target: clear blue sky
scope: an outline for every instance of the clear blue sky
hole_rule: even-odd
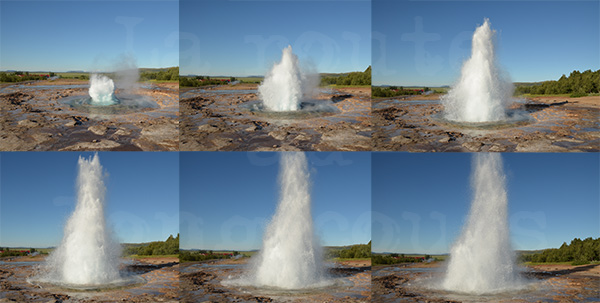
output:
[[[95,71],[111,71],[117,64],[119,56],[130,52],[137,60],[137,66],[150,68],[179,66],[179,18],[178,1],[0,1],[1,24],[0,70],[61,71],[76,70]]]
[[[58,152],[18,152],[1,154],[0,233],[0,246],[48,247],[58,245],[62,239],[64,224],[74,209],[76,197],[77,160],[80,155],[88,157],[94,153]],[[179,226],[178,187],[178,154],[170,152],[99,152],[100,162],[109,176],[105,180],[107,191],[106,211],[108,220],[120,242],[134,243],[164,240],[171,234],[177,235]]]
[[[280,60],[282,49],[290,44],[301,61],[314,66],[318,72],[340,72],[363,71],[371,64],[371,1],[223,1],[219,0],[199,1],[181,0],[180,5],[180,27],[181,35],[180,50],[181,74],[224,75],[242,76],[255,75],[264,75],[274,62]]]
[[[377,252],[434,253],[446,253],[460,232],[469,210],[471,199],[470,177],[472,153],[374,153],[372,157],[373,183],[373,234],[372,249]],[[597,153],[546,153],[540,154],[518,153],[504,153],[503,157],[509,203],[509,220],[513,248],[528,250],[558,247],[564,242],[568,243],[574,238],[598,237],[600,229],[599,157]]]
[[[184,249],[193,248],[235,250],[246,250],[259,249],[267,222],[273,215],[278,202],[279,186],[278,188],[279,153],[265,152],[248,153],[244,152],[210,152],[196,153],[182,152],[180,156],[181,162],[180,246]],[[313,217],[316,231],[323,245],[346,245],[362,243],[369,243],[371,234],[370,193],[370,154],[361,152],[308,152],[309,169],[311,173]]]
[[[453,84],[459,75],[462,62],[470,56],[471,39],[475,28],[483,23],[484,18],[489,18],[493,29],[497,31],[497,56],[500,64],[515,82],[533,82],[559,79],[563,73],[567,75],[574,70],[600,69],[600,48],[599,1],[391,1],[373,0],[373,84],[417,85],[436,86]],[[422,30],[415,30],[418,23]]]

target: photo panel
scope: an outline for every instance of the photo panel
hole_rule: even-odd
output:
[[[599,3],[592,1],[404,1],[372,0],[373,121],[374,125],[373,149],[381,151],[441,152],[598,152],[598,115],[600,72],[600,22],[598,17]]]
[[[370,201],[370,153],[282,152],[182,152],[181,157],[181,194],[180,215],[181,247],[181,278],[182,300],[186,302],[226,302],[238,300],[279,301],[319,301],[342,302],[349,298],[359,301],[368,301],[370,297],[371,206]]]
[[[600,209],[598,189],[599,175],[598,170],[599,160],[596,154],[547,153],[537,154],[511,153],[372,153],[372,196],[373,302],[395,302],[410,298],[422,301],[457,301],[461,302],[502,301],[516,301],[533,302],[549,300],[593,300],[598,297],[596,273],[599,241],[597,235]]]
[[[56,152],[31,153],[27,152],[0,153],[0,264],[3,300],[22,302],[57,300],[64,301],[149,301],[173,301],[179,298],[179,178],[178,153]]]
[[[179,73],[179,1],[53,1],[0,1],[0,114],[2,118],[0,130],[0,151],[176,151],[179,147],[179,105],[178,101]]]
[[[181,0],[180,5],[181,114],[181,151],[365,151],[371,149],[370,105],[371,63],[371,3],[366,1],[201,1]]]

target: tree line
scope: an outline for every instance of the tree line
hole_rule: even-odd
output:
[[[179,253],[179,233],[176,238],[171,235],[164,241],[157,241],[143,244],[133,245],[127,245],[124,249],[124,255],[142,255],[146,256],[155,255],[171,255]]]
[[[199,250],[197,251],[181,251],[179,255],[180,262],[201,261],[216,259],[228,259],[239,255],[239,252],[235,251],[228,253],[216,253],[211,250]]]
[[[371,241],[367,244],[359,244],[344,248],[341,249],[337,248],[330,248],[326,253],[327,258],[371,258]]]
[[[386,265],[404,263],[412,263],[423,262],[432,258],[430,255],[425,255],[422,257],[406,256],[403,254],[392,253],[388,255],[384,254],[379,254],[373,255],[372,260],[372,265]],[[434,260],[439,261],[437,258],[433,258]]]
[[[568,77],[563,74],[558,80],[547,81],[536,84],[518,84],[515,90],[515,94],[519,95],[524,94],[554,95],[555,94],[570,94],[570,97],[579,97],[586,96],[590,94],[598,94],[600,86],[600,70],[595,71],[587,70],[582,73],[576,70],[575,69]]]
[[[350,86],[367,85],[371,85],[371,65],[363,72],[352,72],[346,75],[327,76],[321,77],[321,86],[333,85],[342,86]]]
[[[413,88],[405,88],[402,86],[399,87],[395,86],[383,87],[374,86],[372,89],[372,97],[383,97],[387,98],[399,96],[415,95],[419,95],[432,90],[428,87],[420,88],[419,89]]]
[[[2,248],[4,247],[0,247],[0,257],[22,256],[26,256],[30,253],[32,253],[36,252],[36,249],[35,248],[31,248],[28,250],[12,250],[8,247]]]
[[[570,244],[563,243],[560,248],[547,249],[541,252],[533,254],[522,254],[520,257],[521,261],[528,262],[542,263],[549,262],[572,262],[573,265],[580,265],[595,261],[600,261],[600,238],[594,239],[590,237],[583,240],[576,238],[572,240]]]
[[[179,67],[171,67],[165,70],[153,71],[147,71],[141,72],[140,76],[140,80],[145,81],[151,80],[168,81],[178,81],[179,79]]]
[[[212,78],[212,80],[210,76],[195,76],[191,77],[180,77],[179,81],[180,87],[196,87],[212,85],[219,85],[228,84],[233,82],[237,80],[234,76],[227,79],[225,78]]]
[[[0,82],[17,82],[26,81],[45,80],[49,78],[50,77],[54,77],[55,73],[51,72],[47,74],[31,74],[28,72],[27,72],[18,71],[9,73],[5,72],[0,72]]]

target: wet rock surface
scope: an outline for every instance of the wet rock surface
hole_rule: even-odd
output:
[[[180,137],[180,150],[185,151],[201,150],[212,151],[218,150],[227,151],[312,151],[362,151],[371,149],[370,88],[354,89],[346,93],[341,89],[328,93],[322,93],[316,98],[322,100],[330,100],[337,111],[335,114],[291,119],[269,117],[243,109],[244,105],[258,100],[255,85],[250,87],[242,87],[224,92],[222,86],[203,90],[183,90],[180,103],[182,121]]]
[[[141,262],[122,266],[121,270],[129,273],[138,275],[147,280],[145,284],[99,291],[78,291],[53,287],[43,287],[28,283],[27,278],[36,274],[39,262],[17,262],[0,262],[0,302],[50,302],[81,303],[104,302],[179,302],[179,264],[175,262],[160,264],[154,264]]]
[[[247,260],[219,260],[221,261],[187,262],[182,264],[181,283],[182,292],[181,297],[181,302],[371,302],[370,279],[370,267],[347,267],[341,266],[331,269],[329,274],[336,277],[346,277],[353,285],[346,286],[342,289],[324,289],[297,293],[284,291],[274,294],[267,294],[258,289],[244,288],[222,285],[220,282],[231,277],[237,277],[241,275],[245,264]]]
[[[511,109],[521,110],[529,114],[532,119],[527,123],[494,129],[473,129],[443,122],[435,118],[443,111],[443,106],[434,100],[390,99],[373,101],[373,140],[374,150],[381,151],[444,152],[600,152],[600,96],[596,102],[592,101],[580,104],[576,101],[555,101],[547,102],[530,100],[524,103],[514,103]]]
[[[87,98],[87,81],[79,85],[64,85],[60,82],[52,82],[42,81],[43,86],[31,85],[12,85],[0,89],[0,151],[46,151],[69,150],[77,151],[90,150],[131,150],[172,151],[178,149],[179,120],[178,99],[178,91],[159,84],[150,88],[141,88],[136,93],[156,101],[157,107],[147,111],[108,115],[100,115],[80,111],[60,101],[66,97]]]
[[[490,295],[476,295],[458,294],[436,289],[435,285],[439,284],[443,275],[443,271],[439,264],[421,265],[407,264],[400,264],[389,266],[377,266],[373,268],[372,288],[374,302],[433,302],[437,303],[446,302],[450,303],[465,302],[583,302],[600,300],[600,295],[597,288],[600,283],[600,275],[595,267],[600,265],[593,265],[574,267],[564,270],[557,270],[549,271],[537,268],[531,268],[527,271],[522,273],[523,278],[527,280],[528,286],[522,290]]]

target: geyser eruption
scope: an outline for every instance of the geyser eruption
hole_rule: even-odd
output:
[[[118,103],[118,100],[115,98],[114,93],[115,89],[113,80],[103,75],[95,74],[90,75],[90,83],[89,94],[91,98],[91,104],[96,105],[112,105]]]
[[[281,187],[280,200],[276,212],[266,230],[264,237],[262,249],[258,256],[255,277],[256,284],[263,286],[273,286],[288,289],[295,289],[313,286],[322,278],[322,268],[321,264],[322,258],[320,247],[314,234],[311,210],[311,202],[309,176],[306,157],[304,153],[283,153],[281,158],[280,183]]]
[[[496,64],[494,45],[495,31],[491,29],[489,20],[485,19],[483,24],[476,29],[472,39],[472,51],[471,56],[463,65],[458,83],[441,99],[445,108],[444,117],[449,120],[461,122],[485,122],[505,120],[507,116],[506,109],[513,92],[513,85],[507,78]]]
[[[502,166],[502,160],[499,154],[479,154],[475,155],[472,176],[473,199],[468,218],[461,235],[451,249],[451,256],[442,287],[447,290],[468,293],[474,293],[478,294],[496,292],[517,287],[518,279],[513,251],[510,244],[507,214],[507,195],[505,185],[505,177]]]
[[[263,82],[258,88],[258,93],[263,102],[264,106],[271,111],[296,111],[300,109],[300,104],[304,94],[307,82],[307,76],[301,71],[297,56],[293,54],[291,45],[284,49],[283,48],[281,61],[275,64],[266,75]]]
[[[321,248],[314,233],[311,209],[310,183],[305,153],[299,153],[284,152],[281,157],[279,182],[281,187],[280,200],[275,213],[265,232],[262,249],[251,261],[251,265],[248,272],[241,279],[225,281],[226,284],[242,285],[293,290],[325,286],[329,283],[324,277],[323,273]]]
[[[77,184],[78,189],[77,204],[75,210],[65,225],[63,238],[61,244],[52,252],[47,261],[49,272],[42,280],[53,283],[72,285],[101,285],[120,280],[119,267],[120,246],[111,236],[106,223],[104,212],[105,194],[106,190],[103,179],[103,170],[97,154],[90,159],[79,158],[78,164],[79,168]]]

